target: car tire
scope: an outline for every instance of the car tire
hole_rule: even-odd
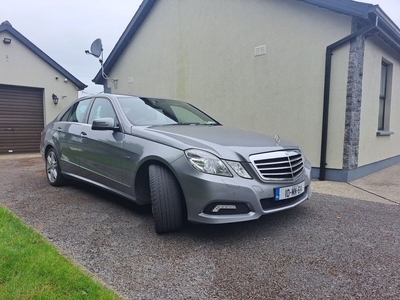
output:
[[[172,173],[164,167],[157,165],[149,165],[149,174],[150,192],[152,205],[152,209],[155,225],[155,231],[158,233],[163,233],[178,230],[181,228],[183,220],[182,215],[182,210],[181,195],[179,185],[176,179]]]
[[[45,159],[46,167],[46,172],[47,178],[49,182],[52,186],[60,186],[64,184],[65,180],[62,174],[61,175],[61,170],[58,157],[54,150],[55,149],[51,149],[47,151]]]

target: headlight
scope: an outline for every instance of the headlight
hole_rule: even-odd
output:
[[[244,168],[242,164],[238,162],[231,161],[227,161],[227,162],[230,166],[236,173],[238,175],[243,178],[250,179],[252,178]]]
[[[205,151],[192,149],[184,152],[190,164],[197,170],[204,173],[217,175],[229,177],[232,177],[232,175],[226,166],[219,158],[212,154]]]

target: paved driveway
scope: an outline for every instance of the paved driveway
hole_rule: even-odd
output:
[[[371,299],[400,299],[400,206],[392,201],[365,201],[324,194],[320,183],[315,183],[320,192],[313,195],[313,199],[291,210],[264,217],[256,221],[237,224],[213,226],[188,224],[179,232],[163,235],[156,235],[153,228],[151,208],[134,206],[123,199],[83,184],[75,184],[59,188],[51,187],[46,181],[43,161],[37,156],[32,157],[0,159],[0,205],[9,209],[53,243],[63,252],[127,299]]]

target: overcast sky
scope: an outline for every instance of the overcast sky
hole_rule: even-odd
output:
[[[0,12],[0,23],[7,20],[11,23],[13,27],[73,75],[89,86],[84,92],[91,93],[102,92],[102,86],[94,85],[91,81],[100,69],[100,64],[96,58],[85,54],[85,50],[90,48],[91,43],[97,38],[102,38],[105,59],[107,58],[143,0],[116,0],[112,1],[98,0],[38,0],[34,1],[24,0],[2,0]],[[395,23],[400,27],[400,0],[376,0],[374,1],[361,1],[367,3],[378,4]]]

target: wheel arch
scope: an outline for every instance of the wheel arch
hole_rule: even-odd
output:
[[[134,184],[136,197],[139,199],[141,203],[151,203],[150,193],[149,172],[149,165],[158,165],[168,170],[175,179],[178,185],[180,193],[181,202],[183,206],[183,210],[186,217],[186,203],[185,198],[181,184],[173,169],[166,163],[162,161],[155,159],[149,159],[141,164],[138,169],[136,173],[135,180]]]
[[[55,145],[53,140],[49,140],[51,141],[48,141],[46,145],[43,147],[44,151],[43,153],[44,155],[45,158],[47,154],[50,149],[53,149],[58,157],[60,158],[61,157],[60,148]]]
[[[45,158],[47,154],[50,149],[54,149],[55,151],[55,147],[51,144],[47,144],[44,151],[44,156]]]

